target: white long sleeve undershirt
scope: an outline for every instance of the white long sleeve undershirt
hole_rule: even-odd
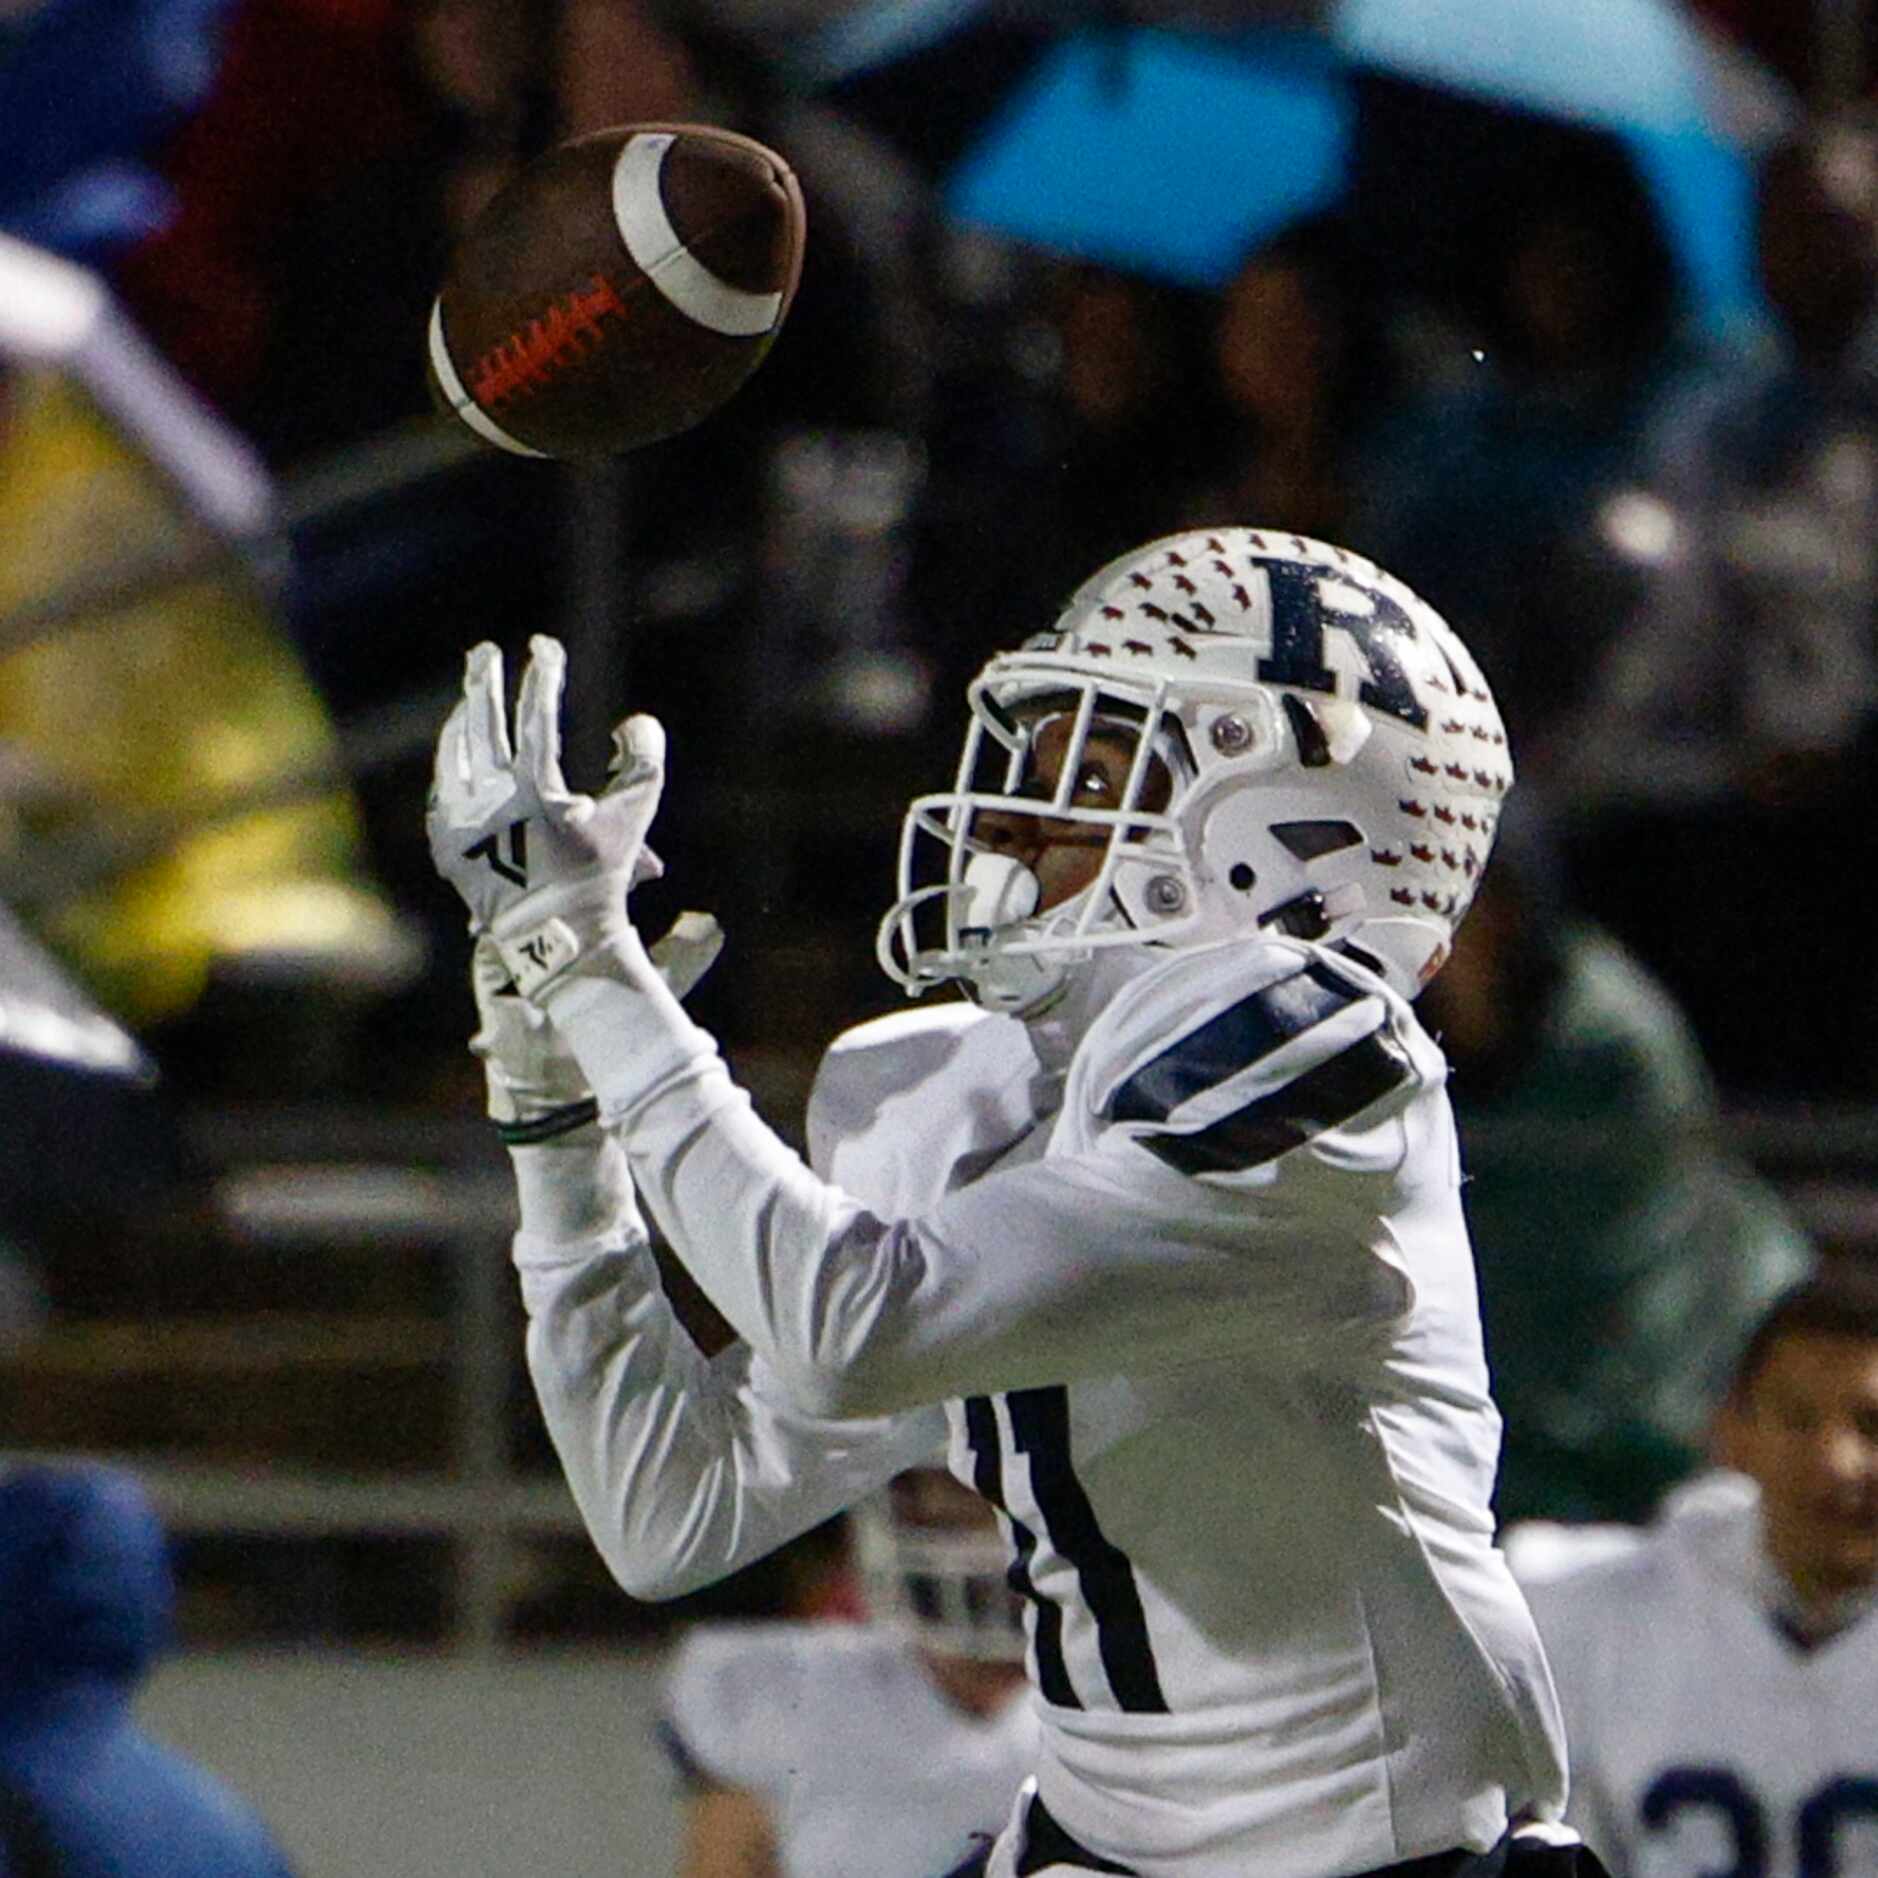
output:
[[[821,1522],[904,1467],[930,1459],[944,1438],[943,1414],[836,1423],[801,1412],[749,1346],[739,1343],[707,1359],[691,1341],[665,1295],[618,1141],[597,1129],[562,1142],[511,1149],[521,1213],[513,1250],[529,1320],[527,1355],[531,1379],[571,1490],[594,1542],[622,1587],[637,1598],[670,1598],[708,1585]]]

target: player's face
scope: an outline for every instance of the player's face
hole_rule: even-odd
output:
[[[1781,1339],[1768,1355],[1745,1400],[1722,1417],[1723,1457],[1760,1484],[1768,1547],[1774,1559],[1801,1593],[1836,1595],[1878,1581],[1878,1342],[1854,1337],[1801,1332]]]
[[[1023,1682],[1024,1625],[1021,1599],[1009,1580],[1004,1546],[991,1505],[940,1468],[922,1467],[898,1474],[889,1486],[891,1514],[884,1530],[870,1523],[865,1530],[874,1567],[871,1588],[908,1623],[920,1657],[939,1690],[966,1712],[985,1717],[1000,1707]]]
[[[1054,798],[1073,753],[1077,769],[1068,801],[1078,807],[1108,811],[1120,808],[1135,756],[1136,736],[1132,727],[1092,723],[1079,753],[1074,753],[1074,714],[1060,713],[1043,717],[1034,730],[1020,792],[1044,801]],[[1060,905],[1090,885],[1099,873],[1112,832],[1110,826],[1045,817],[987,812],[974,825],[974,835],[993,851],[1009,854],[1029,868],[1040,884],[1038,912]],[[1164,808],[1171,794],[1171,778],[1158,756],[1150,761],[1138,806],[1154,813]]]

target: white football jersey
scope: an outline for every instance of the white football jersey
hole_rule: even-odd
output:
[[[1207,1259],[1179,1354],[1072,1381],[974,1395],[950,1405],[952,1469],[1001,1509],[1029,1612],[1033,1679],[1045,1702],[1041,1793],[1056,1818],[1091,1848],[1151,1873],[1320,1873],[1359,1869],[1499,1834],[1508,1803],[1556,1808],[1561,1776],[1551,1694],[1530,1622],[1489,1536],[1499,1422],[1489,1402],[1442,1061],[1406,1006],[1357,967],[1275,941],[1182,956],[1124,992],[1096,1023],[1073,1062],[1060,1113],[1037,1128],[1026,1097],[1038,1073],[1022,1025],[957,1004],[900,1015],[852,1032],[831,1051],[810,1112],[811,1157],[832,1182],[887,1219],[930,1212],[950,1193],[980,1258],[1087,1272],[1091,1298],[1065,1297],[1062,1313],[1097,1309],[1113,1236],[1173,1242]],[[1163,1283],[1175,1293],[1199,1274],[1170,1256]]]
[[[709,1044],[668,998],[595,980],[562,993],[555,1016],[606,1042],[581,1052],[648,1205],[747,1346],[706,1364],[671,1329],[646,1258],[519,1243],[537,1390],[591,1531],[628,1589],[669,1596],[735,1568],[934,1447],[999,1510],[1029,1617],[1042,1801],[1093,1852],[1154,1878],[1325,1878],[1499,1837],[1513,1809],[1555,1818],[1565,1799],[1561,1736],[1549,1675],[1529,1612],[1494,1542],[1489,1500],[1498,1455],[1443,1060],[1405,1002],[1357,963],[1293,940],[1252,939],[1171,955],[1126,985],[1092,1023],[1060,1084],[1042,1075],[1023,1024],[955,1003],[907,1013],[852,1031],[829,1052],[810,1111],[811,1172],[756,1121]]]
[[[1821,1644],[1806,1648],[1780,1620],[1777,1582],[1760,1544],[1757,1493],[1742,1477],[1718,1474],[1672,1497],[1659,1521],[1625,1550],[1595,1556],[1576,1570],[1544,1569],[1528,1581],[1528,1594],[1555,1669],[1573,1759],[1569,1818],[1618,1878],[1878,1878],[1878,1606]]]
[[[708,1781],[746,1791],[763,1803],[776,1837],[781,1878],[922,1878],[957,1866],[973,1849],[975,1836],[991,1837],[1002,1827],[1014,1791],[1034,1761],[1036,1727],[1031,1701],[1023,1689],[989,1718],[968,1714],[943,1697],[903,1633],[881,1625],[755,1623],[701,1625],[680,1644],[669,1675],[665,1720],[682,1765]]]

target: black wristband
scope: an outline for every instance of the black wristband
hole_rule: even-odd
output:
[[[525,1121],[497,1123],[497,1136],[506,1146],[537,1145],[570,1133],[598,1119],[597,1098],[589,1097]]]

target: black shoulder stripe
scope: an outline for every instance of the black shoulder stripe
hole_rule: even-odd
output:
[[[1301,972],[1248,996],[1176,1042],[1129,1077],[1112,1096],[1107,1113],[1115,1121],[1163,1121],[1183,1103],[1255,1063],[1290,1040],[1370,994],[1334,972],[1319,959],[1311,959]]]
[[[1350,1119],[1409,1079],[1413,1068],[1404,1049],[1384,1032],[1373,1033],[1304,1075],[1201,1130],[1189,1134],[1161,1133],[1141,1136],[1142,1145],[1184,1174],[1227,1173],[1262,1165]]]

